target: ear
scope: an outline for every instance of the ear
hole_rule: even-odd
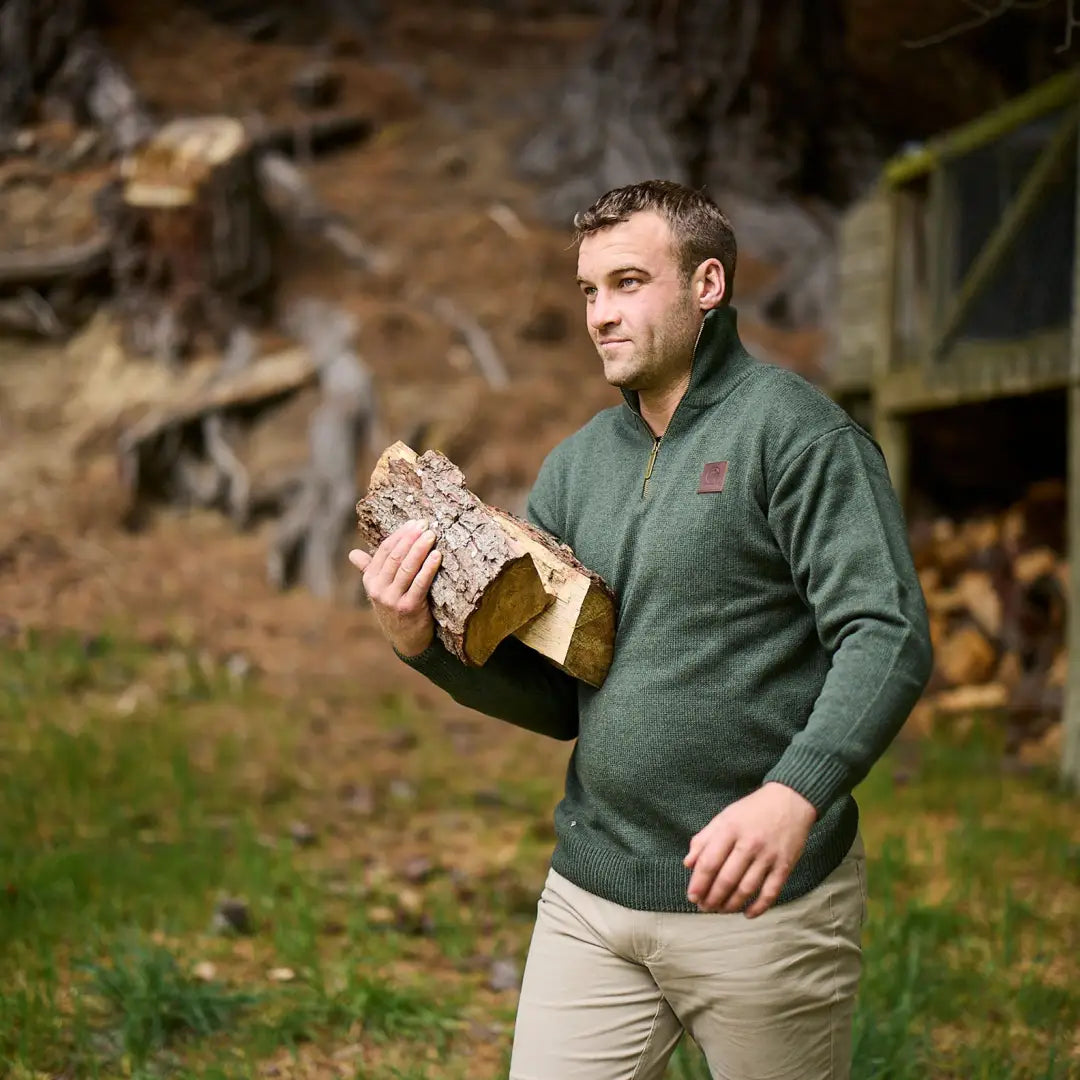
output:
[[[708,311],[720,305],[727,295],[727,283],[723,266],[717,258],[710,258],[701,263],[695,271],[692,280],[692,284],[697,302],[702,311]]]

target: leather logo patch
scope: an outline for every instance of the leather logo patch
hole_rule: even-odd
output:
[[[712,493],[721,492],[724,487],[728,465],[727,461],[706,463],[703,469],[697,491],[699,493]]]

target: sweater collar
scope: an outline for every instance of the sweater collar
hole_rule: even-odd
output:
[[[672,417],[672,425],[686,413],[699,410],[717,403],[738,383],[754,361],[746,352],[738,336],[736,311],[730,304],[710,310],[704,317],[693,356],[690,382]],[[624,389],[622,393],[627,404],[633,412],[640,416],[638,392]]]

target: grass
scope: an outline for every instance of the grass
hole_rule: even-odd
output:
[[[491,963],[523,958],[551,840],[548,820],[561,778],[561,748],[510,731],[470,751],[466,770],[454,738],[404,695],[369,704],[336,689],[332,712],[349,720],[328,726],[321,712],[237,685],[206,658],[183,648],[142,649],[108,638],[34,638],[0,655],[0,1059],[12,1077],[354,1077],[375,1080],[505,1076],[516,993],[487,986]],[[901,783],[886,759],[859,791],[872,895],[855,1032],[855,1078],[905,1080],[930,1077],[1060,1080],[1080,1074],[1080,814],[1043,773],[1007,777],[993,734],[926,742]],[[224,934],[214,926],[214,907],[227,895],[248,904],[251,934]],[[669,1080],[705,1080],[708,1074],[693,1046],[684,1042],[670,1065]],[[348,818],[339,793],[348,782],[374,791],[374,809]],[[297,819],[309,824],[315,843],[297,843],[289,830]]]
[[[143,1066],[152,1054],[183,1038],[208,1036],[229,1027],[239,1012],[257,1001],[257,995],[230,990],[214,980],[201,980],[183,972],[173,954],[167,949],[135,940],[117,950],[108,963],[91,962],[85,965],[87,995],[100,1001],[116,1033],[116,1048],[137,1066]]]

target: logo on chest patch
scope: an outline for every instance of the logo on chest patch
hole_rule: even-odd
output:
[[[728,461],[708,463],[704,466],[697,491],[699,493],[712,493],[721,492],[724,488],[728,466]]]

